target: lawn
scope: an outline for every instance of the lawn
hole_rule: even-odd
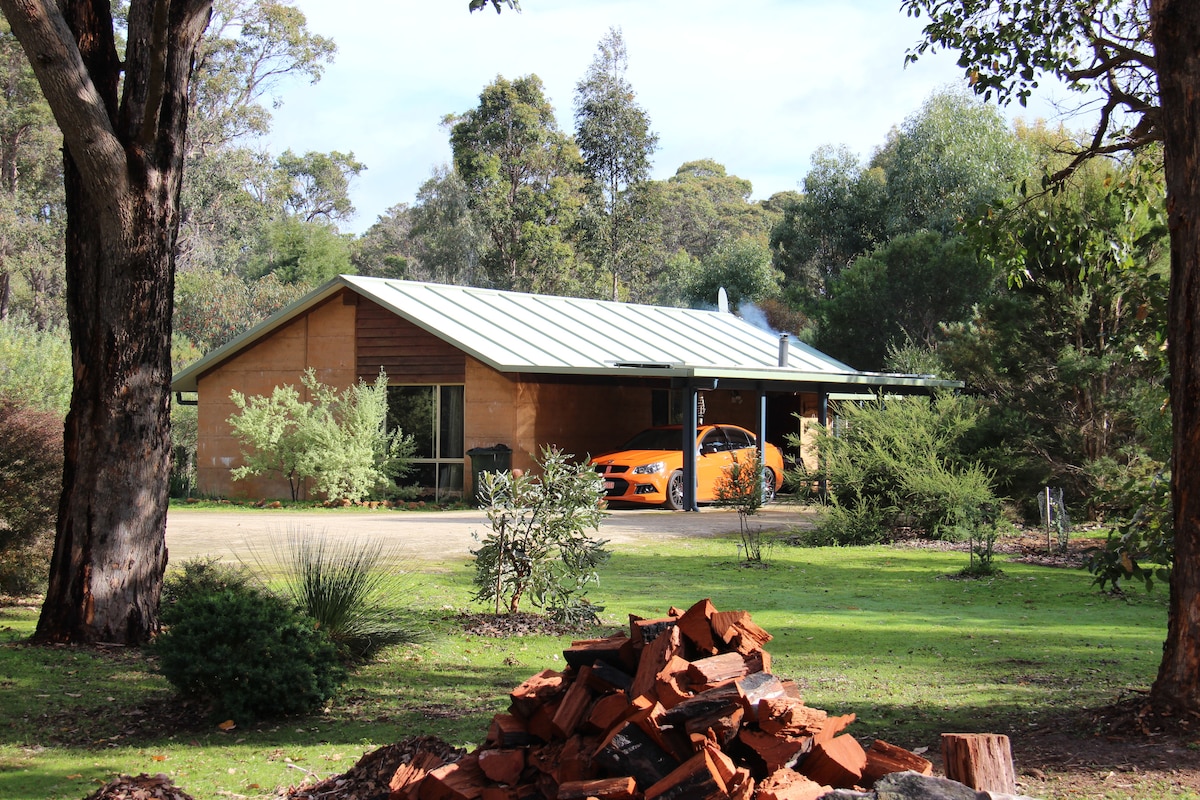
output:
[[[964,552],[889,547],[808,549],[776,545],[766,569],[738,565],[734,538],[618,547],[591,599],[604,605],[605,632],[625,626],[629,614],[654,617],[709,596],[718,609],[745,609],[776,638],[768,645],[777,675],[798,681],[809,704],[833,712],[859,715],[849,731],[865,742],[876,736],[911,749],[937,750],[941,731],[1007,732],[1017,745],[1023,733],[1086,718],[1076,712],[1148,687],[1154,677],[1165,633],[1166,591],[1112,598],[1096,592],[1086,571],[1003,562],[1001,577],[968,581],[952,577],[968,562]],[[560,652],[572,638],[534,635],[499,638],[464,634],[460,614],[486,610],[471,601],[471,568],[413,575],[412,614],[427,638],[422,644],[395,648],[359,672],[324,713],[224,731],[175,696],[143,654],[116,649],[32,648],[20,643],[33,629],[37,609],[30,604],[0,608],[0,714],[0,798],[82,798],[117,773],[163,772],[196,798],[269,796],[280,787],[345,771],[368,749],[419,734],[434,734],[463,747],[482,741],[491,715],[507,707],[507,691],[544,667],[562,667]],[[1194,792],[1160,787],[1145,795],[1120,789],[1104,797],[1198,797]]]

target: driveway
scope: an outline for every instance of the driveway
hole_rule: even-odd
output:
[[[271,542],[285,540],[289,533],[309,530],[372,542],[382,540],[386,548],[394,547],[400,557],[435,562],[461,562],[477,544],[471,534],[484,534],[488,528],[485,515],[479,510],[421,512],[407,511],[332,511],[246,510],[230,512],[173,508],[168,514],[166,540],[170,561],[174,566],[197,556],[211,555],[229,561],[271,557]],[[676,538],[706,538],[738,532],[738,519],[735,510],[708,507],[700,512],[675,512],[664,510],[614,510],[604,519],[598,535],[614,543],[629,544],[649,543]],[[814,512],[806,507],[777,503],[761,510],[750,522],[764,531],[785,530],[811,525]]]

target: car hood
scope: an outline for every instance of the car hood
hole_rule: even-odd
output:
[[[682,461],[682,451],[658,450],[629,450],[599,455],[592,459],[592,463],[598,465],[618,464],[634,466],[659,461]]]

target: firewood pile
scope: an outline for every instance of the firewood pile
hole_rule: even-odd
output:
[[[708,599],[684,611],[673,609],[661,619],[631,618],[629,630],[604,638],[573,642],[564,652],[566,670],[543,670],[512,690],[509,711],[493,717],[486,741],[475,751],[451,762],[434,749],[419,748],[387,781],[390,800],[721,800],[810,800],[837,788],[868,789],[885,774],[910,770],[931,776],[932,764],[917,754],[878,740],[865,750],[845,729],[856,716],[834,716],[805,704],[796,684],[771,674],[771,658],[764,646],[773,638],[744,611],[718,611]]]

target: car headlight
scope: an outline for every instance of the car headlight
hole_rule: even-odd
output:
[[[662,472],[664,469],[664,462],[660,461],[638,466],[637,466],[632,469],[632,474],[652,474]]]

